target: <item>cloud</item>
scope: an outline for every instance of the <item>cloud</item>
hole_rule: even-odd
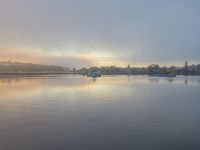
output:
[[[198,19],[200,14],[200,2],[193,0],[189,1],[177,0],[162,1],[158,0],[149,1],[145,0],[128,0],[124,1],[120,0],[67,0],[17,0],[0,0],[0,20],[1,24],[0,29],[0,54],[2,59],[11,58],[16,58],[24,60],[31,60],[44,61],[48,63],[56,63],[66,65],[80,66],[80,64],[86,65],[107,64],[111,63],[122,64],[131,63],[129,64],[140,63],[161,63],[172,62],[181,63],[187,60],[195,62],[199,62],[200,50],[200,45],[199,41],[200,37],[200,20]],[[6,56],[5,54],[7,50],[9,54]]]
[[[93,60],[89,58],[80,57],[79,55],[75,56],[72,56],[54,55],[50,53],[49,54],[43,51],[35,50],[22,49],[12,48],[11,49],[7,48],[0,48],[0,54],[1,52],[0,59],[1,61],[5,61],[10,60],[23,62],[40,63],[50,64],[55,65],[59,65],[73,67],[77,67],[79,68],[85,66],[87,67],[92,65],[93,64],[94,64]]]

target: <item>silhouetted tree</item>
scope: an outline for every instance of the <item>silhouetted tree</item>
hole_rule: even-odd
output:
[[[188,73],[188,62],[186,60],[184,68],[184,74],[187,75]]]
[[[148,67],[148,72],[151,74],[159,74],[160,72],[160,66],[156,64],[153,64]]]

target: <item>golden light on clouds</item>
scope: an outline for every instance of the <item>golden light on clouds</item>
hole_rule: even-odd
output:
[[[76,67],[74,68],[78,68],[96,66],[100,67],[101,66],[116,66],[125,67],[128,65],[139,67],[145,67],[149,65],[150,63],[133,62],[133,60],[127,59],[128,57],[124,54],[125,55],[120,55],[120,53],[115,53],[114,50],[110,50],[110,51],[106,49],[89,51],[83,50],[74,50],[70,49],[54,50],[43,49],[29,48],[0,48],[0,61],[13,61],[29,63],[42,63],[52,65],[56,65],[67,66],[71,68]],[[162,65],[172,65],[169,63],[165,64]]]
[[[0,60],[3,61],[17,61],[21,62],[38,63],[52,64],[59,65],[65,65],[71,67],[81,67],[98,66],[117,65],[122,66],[126,66],[127,64],[128,63],[118,60],[118,56],[116,56],[109,52],[106,53],[102,51],[103,52],[99,51],[80,52],[80,50],[76,51],[60,50],[48,51],[50,50],[45,50],[22,48],[0,48]]]
[[[0,60],[3,61],[16,61],[25,62],[40,63],[41,61],[41,59],[40,58],[41,54],[35,51],[34,53],[32,50],[23,49],[19,48],[0,48]]]

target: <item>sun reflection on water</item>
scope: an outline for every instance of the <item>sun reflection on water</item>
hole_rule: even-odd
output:
[[[45,93],[51,95],[51,93],[74,95],[78,94],[93,93],[97,94],[100,96],[106,95],[110,92],[116,91],[116,95],[118,90],[123,91],[123,87],[131,87],[130,90],[134,91],[134,87],[139,86],[142,84],[174,84],[178,85],[180,84],[191,85],[200,83],[198,77],[192,77],[194,78],[189,77],[167,78],[163,78],[143,76],[104,76],[101,78],[88,78],[83,76],[75,75],[69,75],[65,76],[52,76],[30,77],[20,77],[0,78],[0,83],[1,99],[12,99],[14,100],[18,98],[29,97],[36,95],[40,95],[41,93]]]

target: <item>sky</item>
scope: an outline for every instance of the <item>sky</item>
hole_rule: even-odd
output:
[[[182,66],[187,59],[191,63],[200,63],[200,1],[198,0],[0,0],[0,61],[6,60],[38,63],[53,64],[72,67],[79,67],[114,65],[125,66],[129,64],[134,66],[138,66],[156,63],[167,65],[174,64]]]

